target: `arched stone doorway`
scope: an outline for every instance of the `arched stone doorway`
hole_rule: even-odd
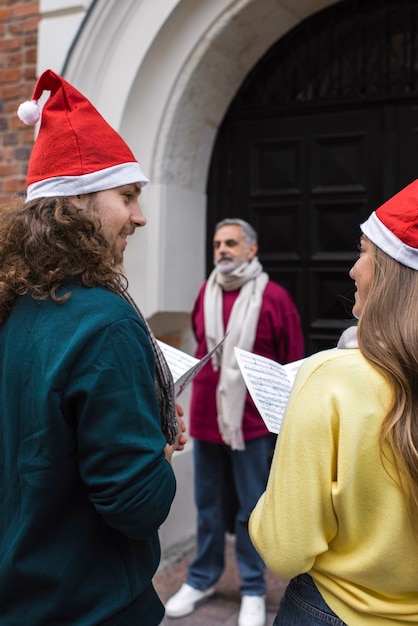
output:
[[[207,208],[206,184],[214,140],[221,121],[240,84],[269,47],[303,19],[336,0],[217,0],[210,3],[193,0],[86,0],[89,9],[68,52],[63,75],[86,95],[106,118],[127,140],[152,182],[144,191],[142,203],[148,219],[148,226],[138,234],[137,245],[130,245],[125,256],[132,294],[149,320],[162,315],[161,335],[178,333],[178,317],[188,317],[198,289],[205,275],[206,212]],[[190,539],[195,529],[191,461],[192,441],[173,461],[180,488],[169,517],[160,532],[164,552]],[[48,66],[60,73],[62,66],[57,66],[57,43],[65,45],[68,28],[57,33],[57,22],[62,16],[51,4],[50,25],[44,22],[41,32],[40,72]],[[72,20],[73,2],[63,0],[68,6],[68,21]],[[187,389],[181,401],[187,414]],[[52,33],[55,46],[46,35]],[[183,343],[182,348],[194,347]]]
[[[273,279],[287,287],[292,292],[302,316],[308,354],[334,345],[341,331],[351,321],[352,285],[347,273],[355,257],[359,223],[375,208],[396,191],[418,176],[418,2],[370,1],[358,2],[353,0],[336,4],[305,20],[274,45],[250,73],[238,92],[221,125],[214,150],[208,186],[208,234],[207,269],[212,266],[211,235],[215,222],[227,216],[240,216],[252,223],[260,234],[260,258]]]
[[[228,106],[246,75],[273,43],[306,16],[332,3],[335,0],[311,0],[307,6],[304,0],[295,0],[291,4],[277,0],[218,0],[214,2],[197,2],[193,0],[165,0],[161,3],[150,0],[94,0],[67,58],[64,76],[87,95],[106,118],[128,141],[152,183],[143,192],[143,207],[148,219],[148,227],[138,235],[139,246],[129,248],[125,257],[132,292],[148,319],[157,313],[165,313],[165,333],[176,331],[176,317],[170,313],[188,313],[205,274],[206,210],[207,206],[206,187],[210,159],[217,130]]]

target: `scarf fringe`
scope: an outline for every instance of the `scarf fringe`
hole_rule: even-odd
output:
[[[243,433],[241,428],[233,428],[227,424],[223,421],[222,416],[218,415],[218,426],[224,443],[230,446],[232,450],[243,451],[245,450],[245,442],[243,437]]]

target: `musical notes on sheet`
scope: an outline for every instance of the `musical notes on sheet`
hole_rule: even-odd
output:
[[[273,433],[278,433],[291,389],[297,372],[304,359],[283,365],[265,357],[260,356],[235,347],[236,357],[247,388],[259,412],[269,431]]]

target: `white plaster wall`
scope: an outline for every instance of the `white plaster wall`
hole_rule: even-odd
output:
[[[158,321],[159,331],[167,334],[179,332],[180,319],[183,349],[192,352],[194,345],[187,322],[196,293],[205,276],[206,214],[206,184],[211,153],[217,130],[232,99],[248,72],[269,47],[291,28],[313,13],[331,4],[333,0],[41,0],[42,19],[39,34],[38,73],[49,67],[60,73],[65,65],[65,77],[84,93],[128,142],[151,181],[142,194],[142,207],[148,221],[146,228],[137,232],[124,257],[131,291],[147,318]],[[178,482],[178,491],[170,514],[161,531],[163,557],[172,554],[178,545],[189,545],[195,531],[195,511],[193,502],[192,441],[185,451],[174,456],[173,464]],[[188,415],[188,393],[181,399]],[[82,21],[90,7],[89,19]]]
[[[38,75],[45,69],[49,68],[59,73],[64,65],[65,59],[83,19],[91,0],[40,0],[40,12],[43,17],[39,26],[39,41],[37,61]]]
[[[148,219],[148,228],[137,238],[138,244],[127,249],[126,266],[133,294],[148,318],[161,310],[189,312],[197,289],[204,277],[206,185],[210,157],[217,129],[230,102],[248,72],[267,49],[283,34],[305,17],[329,4],[330,0],[122,0],[96,0],[90,15],[78,37],[66,66],[65,77],[88,96],[106,118],[127,140],[153,184],[143,191],[143,208]],[[57,70],[69,46],[66,23],[73,34],[88,2],[60,0],[58,14],[52,10],[54,0],[43,0],[41,6],[49,10],[41,24],[40,63]],[[192,226],[201,241],[197,248],[192,239]],[[54,31],[54,49],[47,41]],[[138,276],[138,268],[147,269]]]

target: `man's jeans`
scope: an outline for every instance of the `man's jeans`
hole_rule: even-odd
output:
[[[266,584],[264,579],[265,565],[252,544],[248,531],[248,519],[255,505],[265,489],[269,471],[274,439],[270,434],[247,442],[245,451],[234,451],[227,445],[211,443],[198,440],[194,440],[195,499],[198,512],[198,528],[197,533],[198,551],[188,570],[187,583],[198,590],[204,590],[214,585],[221,575],[225,564],[225,535],[226,531],[225,498],[228,498],[226,475],[232,473],[239,504],[235,524],[236,548],[236,557],[241,580],[241,595],[264,595],[266,591]]]
[[[347,626],[327,605],[316,587],[311,577],[307,573],[296,577],[291,580],[280,603],[278,613],[272,626],[322,626],[326,624],[333,626]]]

